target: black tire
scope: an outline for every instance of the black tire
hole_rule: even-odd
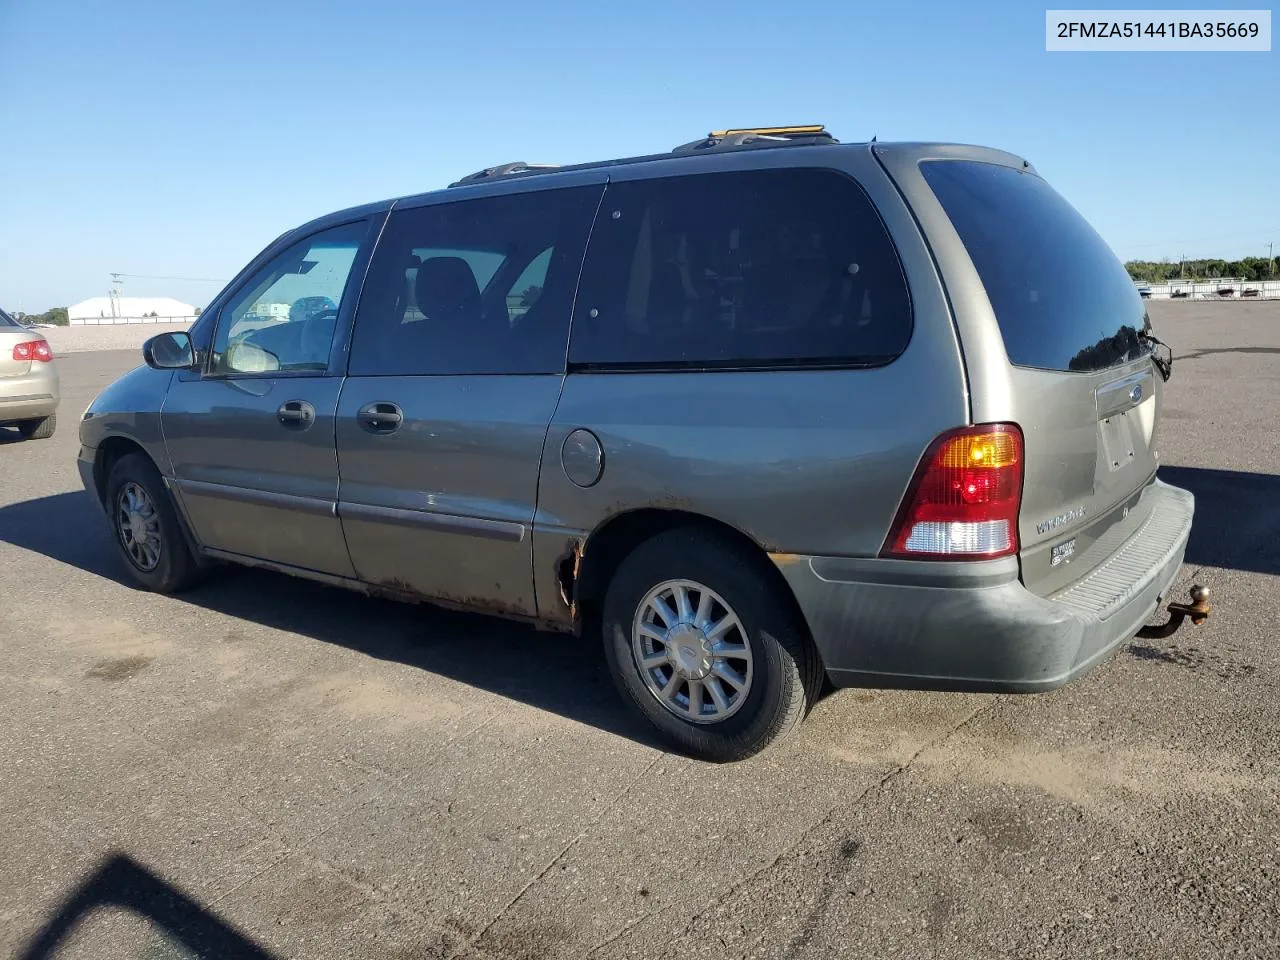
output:
[[[192,586],[200,580],[203,572],[188,546],[173,502],[159,472],[152,461],[142,452],[123,455],[112,467],[107,480],[105,506],[113,538],[127,569],[138,584],[148,590],[159,593],[177,593]],[[126,547],[118,516],[122,491],[130,483],[138,484],[154,504],[160,544],[158,561],[152,569],[147,569],[134,558]]]
[[[784,586],[767,568],[767,561],[716,532],[684,527],[658,535],[642,543],[621,563],[606,592],[602,618],[603,645],[610,672],[624,700],[674,748],[691,756],[714,762],[738,761],[754,755],[794,731],[818,697],[824,673],[808,632]],[[735,713],[716,723],[696,723],[673,714],[646,685],[632,650],[631,631],[640,604],[651,590],[668,580],[691,580],[719,594],[738,616],[752,651],[753,675],[742,705]]]
[[[23,421],[18,424],[20,435],[25,439],[48,439],[53,436],[56,428],[56,414],[50,414],[48,417]]]

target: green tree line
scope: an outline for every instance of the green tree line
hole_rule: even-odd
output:
[[[1168,260],[1157,261],[1129,261],[1124,265],[1133,279],[1148,282],[1162,282],[1179,279],[1192,280],[1210,280],[1222,278],[1238,278],[1248,281],[1260,281],[1274,277],[1275,261],[1264,257],[1247,257],[1240,260],[1204,259],[1175,262]]]
[[[13,313],[15,318],[28,323],[43,323],[58,326],[69,326],[68,307],[54,307],[40,314],[34,314],[18,312]]]

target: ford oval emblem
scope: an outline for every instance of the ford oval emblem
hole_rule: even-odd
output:
[[[1142,399],[1143,390],[1141,384],[1135,384],[1129,392],[1129,397],[1132,402],[1137,403]]]

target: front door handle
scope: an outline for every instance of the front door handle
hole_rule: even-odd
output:
[[[299,400],[291,400],[281,405],[277,412],[278,421],[283,425],[291,429],[304,430],[310,427],[315,421],[315,409],[313,405],[305,401]]]
[[[399,428],[403,420],[402,410],[396,404],[389,402],[374,402],[362,406],[357,413],[357,418],[361,426],[369,432],[381,434],[392,432]]]

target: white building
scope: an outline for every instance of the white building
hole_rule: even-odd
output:
[[[189,322],[196,316],[196,307],[171,298],[159,297],[102,296],[93,297],[68,307],[68,320],[71,325],[86,325],[132,323]]]

